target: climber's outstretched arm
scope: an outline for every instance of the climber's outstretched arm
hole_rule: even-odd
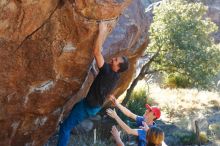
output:
[[[99,27],[99,32],[97,38],[94,43],[93,49],[93,53],[97,64],[100,69],[103,66],[104,62],[104,58],[101,52],[101,49],[104,42],[107,36],[109,31],[108,24],[109,23],[107,23],[103,21],[104,22],[100,22]]]

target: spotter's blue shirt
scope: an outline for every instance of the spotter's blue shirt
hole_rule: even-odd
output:
[[[146,140],[146,136],[147,134],[145,130],[139,129],[138,130],[138,146],[146,146],[147,142]],[[142,122],[144,121],[144,117],[142,116],[137,116],[136,121],[136,123],[138,127],[143,126]],[[156,123],[152,123],[154,124],[149,126],[149,127],[156,126]]]

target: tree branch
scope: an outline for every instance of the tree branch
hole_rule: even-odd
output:
[[[158,56],[161,49],[160,47],[156,52],[150,59],[147,63],[142,66],[144,67],[142,67],[140,72],[137,77],[133,80],[131,86],[130,85],[129,89],[127,89],[126,95],[122,103],[122,105],[123,105],[125,106],[129,100],[132,93],[132,92],[140,79],[141,81],[145,76],[149,70],[151,64],[157,56]]]

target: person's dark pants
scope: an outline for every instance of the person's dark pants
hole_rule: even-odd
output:
[[[71,111],[69,115],[63,122],[60,126],[59,135],[58,143],[57,146],[67,146],[70,137],[71,131],[72,129],[84,120],[90,117],[94,116],[99,112],[101,108],[100,106],[94,107],[90,107],[87,103],[85,99],[83,99],[74,106]]]

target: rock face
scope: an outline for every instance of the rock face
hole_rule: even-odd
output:
[[[34,146],[43,145],[48,138],[54,133],[59,122],[69,111],[76,102],[85,96],[94,77],[90,70],[92,65],[93,59],[91,48],[98,31],[98,22],[102,20],[109,21],[114,29],[112,33],[105,42],[103,52],[107,61],[112,56],[123,54],[128,56],[131,64],[127,73],[122,74],[121,80],[115,93],[117,95],[121,94],[126,88],[131,80],[135,69],[136,60],[141,56],[147,44],[146,38],[149,22],[144,13],[144,9],[141,0],[107,0],[105,1],[97,0],[19,0],[15,1],[1,0],[0,5],[0,85],[0,145],[9,146],[15,146],[30,145]]]

